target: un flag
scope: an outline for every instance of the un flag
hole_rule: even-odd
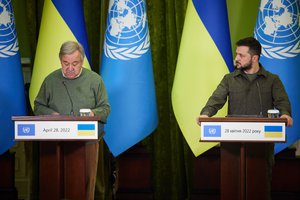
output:
[[[24,86],[23,79],[19,50],[13,12],[11,2],[12,1],[4,0],[0,2],[0,63],[1,69],[0,90],[1,94],[0,103],[0,119],[1,123],[0,132],[0,154],[8,150],[14,143],[14,127],[11,118],[14,115],[24,115],[26,114]]]
[[[111,108],[111,112],[104,129],[106,133],[104,139],[112,153],[116,156],[123,152],[149,135],[157,127],[158,121],[152,63],[146,6],[144,0],[135,0],[127,1],[111,0],[109,6],[107,25],[105,36],[102,59],[102,64],[100,73],[105,83]]]
[[[254,33],[255,37],[259,40],[262,46],[262,50],[261,63],[265,68],[274,73],[279,75],[289,96],[292,106],[292,113],[294,121],[293,127],[287,129],[287,143],[279,143],[275,145],[275,152],[278,152],[289,146],[300,138],[300,131],[299,133],[300,125],[300,93],[299,89],[295,89],[300,83],[299,75],[300,71],[300,50],[299,45],[300,41],[299,12],[300,5],[299,0],[289,0],[291,1],[284,0],[280,1],[262,0],[260,6]]]

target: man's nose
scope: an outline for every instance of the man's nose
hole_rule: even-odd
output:
[[[73,71],[74,69],[74,67],[70,64],[67,68],[68,71]]]
[[[239,60],[240,59],[239,56],[236,56],[234,60],[235,60],[235,62]]]

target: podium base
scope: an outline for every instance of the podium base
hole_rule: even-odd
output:
[[[86,199],[86,170],[85,161],[86,153],[85,146],[86,142],[82,141],[65,141],[61,142],[55,141],[51,141],[47,142],[40,142],[40,199],[46,200],[61,199]]]
[[[221,199],[223,200],[227,199],[236,200],[244,200],[248,199],[265,200],[270,199],[271,191],[271,184],[273,160],[274,160],[272,148],[273,148],[273,143],[226,143],[221,143]]]
[[[14,184],[15,174],[14,170],[15,168],[15,158],[14,153],[11,153],[8,151],[1,155],[0,156],[0,164],[1,168],[0,173],[0,199],[15,200],[19,199],[18,198],[18,194]]]

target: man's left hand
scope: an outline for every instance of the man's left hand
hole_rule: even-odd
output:
[[[291,117],[288,115],[284,114],[283,116],[282,114],[280,118],[286,118],[287,120],[287,127],[291,127],[293,125],[293,121],[292,117]]]

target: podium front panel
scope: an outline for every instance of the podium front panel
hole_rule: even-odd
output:
[[[286,140],[285,127],[285,123],[281,123],[275,122],[276,123],[268,122],[201,122],[201,133],[200,140],[202,141],[225,142],[223,141],[234,142],[276,142],[285,142]]]
[[[98,121],[15,121],[15,140],[74,140],[98,140]]]

